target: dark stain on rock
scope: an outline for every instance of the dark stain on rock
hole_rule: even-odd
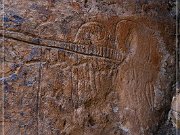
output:
[[[9,84],[7,82],[4,87],[4,92],[7,93],[11,91],[11,88]]]
[[[25,84],[25,86],[30,86],[28,87],[33,86],[34,82],[32,81],[26,81]]]
[[[14,63],[13,64],[12,63],[10,67],[13,72],[15,70],[22,65]]]
[[[63,25],[59,25],[61,26],[59,27],[62,33],[66,35],[67,34],[71,31],[70,30],[67,26],[67,24],[61,24]]]
[[[0,83],[2,84],[6,82],[7,80],[7,78],[3,77],[1,78],[0,79]]]
[[[39,48],[32,48],[32,49],[28,57],[27,56],[27,61],[36,60],[38,59],[40,55]]]
[[[35,38],[31,40],[33,41],[32,42],[36,44],[40,44],[40,39],[39,38]]]
[[[35,10],[40,14],[48,15],[50,12],[49,8],[48,10],[46,6],[44,6],[36,4],[33,4],[29,7],[34,10]]]
[[[10,75],[10,81],[16,81],[18,78],[17,74],[14,74]]]
[[[11,19],[5,16],[4,15],[3,19],[4,22],[8,22],[12,20]]]
[[[88,126],[92,126],[91,127],[95,125],[95,122],[93,118],[89,115]]]
[[[20,24],[24,22],[24,19],[21,17],[17,15],[13,15],[12,17],[13,17],[12,23],[13,22],[17,24]]]
[[[19,26],[26,20],[18,15],[12,14],[10,13],[9,15],[5,15],[3,18],[4,24],[3,24],[5,28],[13,28],[18,29],[19,27],[17,26]]]

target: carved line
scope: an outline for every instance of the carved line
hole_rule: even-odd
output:
[[[10,31],[6,31],[5,30],[4,35],[2,30],[0,30],[0,36],[5,36],[3,37],[8,38],[16,40],[23,42],[25,42],[29,44],[37,45],[38,46],[54,48],[61,49],[67,51],[68,51],[85,55],[92,56],[100,57],[112,60],[119,62],[122,62],[124,58],[125,54],[119,52],[122,52],[119,50],[115,50],[110,48],[104,47],[100,47],[93,45],[86,45],[71,43],[58,41],[48,40],[49,39],[36,38],[26,35],[22,33]]]

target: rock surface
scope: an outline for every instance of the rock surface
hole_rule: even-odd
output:
[[[1,94],[2,99],[1,106],[1,125],[2,133],[9,135],[118,135],[157,135],[159,129],[167,119],[173,93],[172,87],[175,77],[174,71],[175,59],[175,22],[174,18],[175,12],[173,8],[173,0],[100,0],[41,0],[37,1],[31,0],[5,0],[1,5],[0,47],[1,47],[0,57],[2,70],[0,74]]]

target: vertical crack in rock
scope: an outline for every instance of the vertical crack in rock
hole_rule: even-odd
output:
[[[40,48],[40,61],[39,65],[40,63],[39,68],[39,72],[38,70],[39,76],[38,84],[37,97],[37,110],[36,108],[37,112],[37,135],[39,135],[39,120],[40,112],[39,111],[41,99],[41,84],[42,70],[42,65],[43,67],[42,62],[42,48]]]

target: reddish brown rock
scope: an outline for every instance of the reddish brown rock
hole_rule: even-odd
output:
[[[173,91],[171,89],[174,77],[174,28],[175,26],[173,17],[174,13],[172,9],[172,1],[164,0],[156,1],[152,0],[148,1],[143,0],[137,1],[106,0],[98,1],[94,0],[74,1],[65,0],[61,1],[55,0],[26,1],[19,0],[13,1],[9,0],[4,2],[5,10],[1,23],[3,23],[0,31],[2,52],[0,53],[2,65],[4,68],[0,79],[2,87],[1,97],[3,97],[2,104],[3,111],[1,114],[4,119],[2,123],[2,132],[8,135],[24,134],[45,135],[148,135],[157,134],[159,129],[167,119],[167,115],[170,108]]]

